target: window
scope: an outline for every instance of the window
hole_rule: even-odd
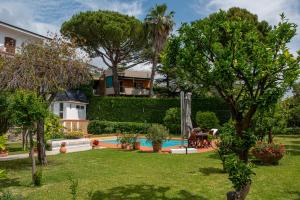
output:
[[[84,110],[84,106],[76,105],[76,109],[80,110]]]
[[[143,89],[144,87],[144,85],[142,81],[136,81],[138,82],[134,82],[134,87],[137,89]]]
[[[64,113],[63,115],[64,111],[64,105],[65,104],[61,103],[59,105],[59,117],[62,118],[64,117]]]
[[[107,78],[106,76],[106,88],[110,88],[113,87],[113,77],[112,76],[108,76]]]
[[[6,52],[14,54],[15,52],[16,44],[16,40],[12,38],[8,37],[5,37],[5,45],[4,43],[6,50]]]

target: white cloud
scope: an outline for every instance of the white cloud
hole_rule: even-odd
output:
[[[142,4],[143,3],[141,0],[139,1],[131,1],[127,2],[114,0],[104,0],[100,1],[94,0],[77,0],[77,2],[79,2],[91,9],[94,10],[100,9],[107,10],[117,11],[119,12],[133,16],[139,16],[143,13]]]
[[[288,19],[292,22],[298,24],[298,34],[293,40],[290,45],[291,50],[294,52],[300,48],[300,10],[299,12],[300,6],[300,0],[210,0],[203,8],[203,0],[198,0],[195,6],[193,6],[195,11],[199,14],[203,15],[203,10],[207,14],[214,12],[220,9],[226,10],[232,7],[239,7],[248,9],[249,11],[258,15],[259,20],[265,20],[269,22],[269,23],[273,25],[277,24],[280,20],[280,14],[284,12]]]

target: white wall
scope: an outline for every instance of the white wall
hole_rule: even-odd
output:
[[[16,52],[18,52],[18,50],[21,46],[23,43],[33,41],[42,41],[42,39],[33,36],[16,30],[10,29],[6,27],[0,25],[0,44],[1,48],[3,45],[4,47],[5,37],[9,37],[15,39],[16,41]]]
[[[60,116],[59,113],[60,113],[59,109],[60,107],[60,103],[63,103],[63,119],[66,120],[86,120],[86,104],[82,103],[68,102],[54,102],[50,107],[50,109],[52,112],[58,116]]]

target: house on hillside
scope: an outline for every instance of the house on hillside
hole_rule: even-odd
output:
[[[120,86],[120,94],[126,96],[145,96],[149,95],[150,91],[150,82],[151,72],[145,71],[141,71],[123,70],[125,71],[120,71],[118,74],[118,78]],[[94,81],[94,93],[95,95],[106,96],[110,96],[115,95],[115,94],[113,86],[113,75],[111,70],[105,70],[99,78],[99,80]]]
[[[82,91],[78,90],[68,90],[64,92],[62,92],[57,94],[53,102],[50,106],[50,110],[55,114],[61,118],[63,126],[70,131],[81,130],[84,132],[87,132],[87,126],[88,122],[86,119],[86,111],[88,103],[88,100],[86,96]]]
[[[15,26],[4,22],[0,20],[0,55],[5,56],[12,56],[19,51],[22,44],[29,42],[41,42],[45,40],[46,39],[51,39],[47,37]]]

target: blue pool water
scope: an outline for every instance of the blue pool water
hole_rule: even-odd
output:
[[[181,140],[168,140],[164,142],[162,146],[164,148],[174,146],[179,146],[183,143],[182,142]],[[141,146],[149,147],[153,147],[152,146],[151,142],[147,141],[145,138],[141,138],[137,140],[141,143]],[[113,139],[115,140],[103,140],[100,142],[104,142],[114,144],[118,144],[120,143],[116,140],[118,139]],[[185,139],[184,144],[185,145],[187,145],[187,141]]]

